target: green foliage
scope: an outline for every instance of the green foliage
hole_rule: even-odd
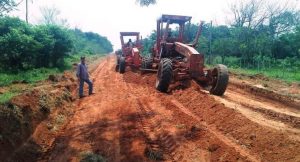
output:
[[[197,49],[200,53],[204,53],[208,54],[209,52],[209,40],[205,37],[201,37],[200,39],[199,37]]]
[[[8,93],[1,94],[0,97],[0,104],[6,103],[8,101],[13,97],[19,94],[20,93],[14,92],[6,92]]]
[[[27,24],[23,21],[17,18],[4,17],[0,19],[0,34],[1,32],[0,41],[1,45],[0,50],[0,59],[1,69],[11,71],[26,70],[34,68],[47,67],[62,67],[64,63],[63,58],[71,51],[72,47],[72,42],[68,35],[67,31],[57,26],[38,26],[34,27]]]
[[[156,38],[156,31],[152,31],[152,33],[146,38],[145,38],[142,40],[143,48],[142,54],[145,56],[149,56],[152,52],[152,48],[154,45]]]
[[[261,74],[268,77],[285,81],[292,83],[290,82],[298,82],[299,84],[300,77],[300,73],[290,72],[292,71],[287,72],[283,72],[282,69],[275,68],[267,69],[259,71],[255,70],[257,69],[253,69],[235,68],[231,68],[230,71],[236,73],[241,74],[245,74],[250,76],[252,75],[256,75]]]
[[[52,50],[50,60],[52,64],[53,67],[63,67],[64,63],[64,58],[67,56],[68,52],[71,52],[73,43],[69,35],[67,30],[54,25],[52,26],[47,26],[49,31],[49,33],[55,41],[54,40],[54,45]]]
[[[54,25],[41,25],[43,26],[39,26],[35,27],[35,28],[34,38],[41,44],[42,44],[42,48],[40,48],[35,56],[35,66],[36,68],[47,67],[54,67],[63,68],[64,66],[64,59],[69,53],[72,49],[73,43],[69,34],[67,30],[58,26]]]
[[[24,22],[16,18],[12,18],[7,17],[0,19],[0,45],[1,43],[0,50],[0,66],[2,69],[11,70],[19,69],[22,70],[33,67],[27,62],[31,62],[32,57],[37,53],[35,52],[41,48],[41,44],[35,40],[32,36],[34,32],[31,26],[29,26]]]
[[[210,27],[210,23],[203,26],[202,34],[198,42],[197,51],[205,55],[205,62],[211,64],[224,64],[231,68],[235,68],[242,69],[247,72],[262,73],[271,77],[289,81],[299,81],[300,61],[298,61],[300,58],[300,19],[291,18],[291,13],[282,13],[285,15],[279,15],[280,20],[276,20],[276,24],[263,24],[255,28],[240,26],[214,26]],[[199,24],[192,24],[185,27],[184,39],[187,44],[194,40]],[[153,46],[154,42],[156,41],[155,32],[154,32],[148,37],[143,40],[144,50],[148,53]],[[275,21],[275,16],[271,21]],[[284,21],[282,17],[287,17]],[[211,49],[212,55],[210,56],[210,51]]]
[[[0,18],[0,71],[7,73],[10,72],[16,72],[28,70],[35,68],[55,68],[64,69],[66,64],[65,59],[67,57],[72,53],[81,54],[92,54],[107,53],[112,51],[112,46],[107,38],[91,32],[83,32],[78,29],[73,30],[55,25],[42,25],[32,26],[17,18],[8,17]]]
[[[46,79],[50,74],[55,74],[61,71],[55,68],[54,69],[44,68],[40,68],[38,69],[34,69],[23,72],[17,73],[18,74],[4,73],[0,73],[0,87],[9,85],[13,82],[34,83],[38,81]]]
[[[113,51],[111,42],[105,37],[99,35],[99,34],[91,32],[83,32],[79,29],[75,28],[76,29],[72,30],[69,31],[72,39],[74,43],[74,47],[72,53],[77,53],[95,54],[99,54],[108,53]]]
[[[224,64],[228,66],[232,72],[245,74],[249,75],[253,75],[262,74],[268,77],[274,78],[282,80],[289,82],[299,82],[300,80],[300,61],[298,61],[295,57],[293,58],[288,57],[284,59],[276,59],[261,55],[258,55],[253,58],[253,67],[251,68],[242,68],[241,63],[242,65],[242,58],[231,56],[226,57],[222,61],[222,57],[218,56],[214,57],[212,64],[220,64],[220,63]]]
[[[16,1],[13,0],[0,0],[0,16],[4,15],[4,14],[8,13],[13,10],[15,9],[18,4],[14,2]]]

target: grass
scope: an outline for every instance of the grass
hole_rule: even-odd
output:
[[[47,79],[49,75],[54,74],[56,74],[60,72],[58,69],[53,69],[42,68],[38,69],[33,69],[25,72],[21,72],[16,74],[4,73],[0,73],[0,87],[9,86],[13,83],[15,82],[18,83],[27,83],[29,87],[30,86],[39,81]],[[5,93],[1,94],[0,95],[0,104],[2,104],[8,101],[13,97],[21,93],[22,89],[14,88],[14,86],[12,86],[8,88],[8,89]]]
[[[19,86],[12,86],[8,88],[7,88],[3,94],[0,94],[0,104],[6,103],[8,101],[13,97],[20,94],[23,90],[23,88]],[[28,89],[30,89],[33,85],[34,84],[31,84],[25,87]]]
[[[14,92],[7,92],[5,93],[0,95],[0,104],[6,103],[8,101],[13,97],[19,94],[20,93]]]
[[[16,73],[18,74],[0,72],[0,89],[1,87],[10,86],[13,82],[20,83],[26,83],[29,85],[31,85],[35,83],[46,79],[51,75],[57,74],[62,72],[65,70],[71,69],[73,65],[71,64],[75,63],[79,63],[81,55],[77,54],[79,55],[72,55],[66,58],[65,59],[65,67],[61,69],[55,68],[44,68],[34,69],[22,72]],[[12,88],[8,88],[10,89],[3,94],[0,94],[0,104],[6,103],[8,101],[13,97],[19,94],[23,90]],[[92,61],[96,60],[101,57],[106,56],[103,54],[100,54],[96,55],[85,55],[87,59]]]
[[[39,68],[41,69],[33,69],[28,71],[22,72],[20,72],[16,74],[6,73],[0,73],[0,86],[7,86],[13,83],[14,82],[33,83],[43,80],[45,80],[51,74],[56,74],[60,72],[61,71],[55,68],[51,69],[43,68]]]
[[[0,87],[7,86],[13,83],[14,82],[33,83],[35,83],[39,81],[47,79],[49,75],[53,74],[57,74],[63,72],[61,71],[67,70],[72,68],[72,64],[75,63],[80,62],[80,59],[81,55],[74,55],[67,57],[65,60],[65,67],[61,69],[55,68],[44,68],[34,69],[22,72],[20,72],[16,74],[10,73],[6,73],[0,72]],[[87,55],[87,59],[90,60],[95,60],[101,57],[106,56],[104,55]]]
[[[105,54],[89,55],[81,55],[77,54],[79,55],[72,55],[66,58],[65,59],[66,64],[65,65],[67,69],[68,69],[72,68],[73,64],[72,66],[73,63],[78,63],[80,62],[80,58],[81,56],[85,56],[88,61],[94,61],[100,58],[101,57],[103,57],[107,55]]]
[[[246,75],[251,76],[259,74],[269,78],[280,80],[289,83],[295,82],[300,83],[300,65],[296,59],[294,60],[290,60],[289,58],[285,59],[281,59],[273,60],[273,58],[269,60],[254,60],[256,61],[252,62],[253,64],[254,65],[248,64],[254,68],[241,68],[241,58],[240,58],[233,56],[226,56],[222,62],[222,60],[221,56],[217,55],[216,54],[212,60],[211,59],[212,63],[207,65],[208,69],[212,67],[216,64],[223,64],[227,66],[231,72],[238,74],[242,74]],[[262,66],[265,62],[267,66]],[[208,63],[208,59],[206,59],[206,63]],[[259,67],[257,63],[259,63]]]
[[[54,74],[56,74],[60,72],[60,70],[56,69],[52,69],[43,68],[39,69],[33,69],[25,72],[21,72],[16,74],[2,73],[0,73],[0,87],[9,86],[14,82],[21,83],[27,83],[29,86],[39,81],[47,79],[49,75]],[[22,91],[21,89],[17,89],[12,86],[3,94],[0,94],[0,104],[4,103],[8,101],[13,97],[17,95]]]
[[[253,75],[261,74],[265,76],[270,78],[277,79],[288,82],[289,83],[296,82],[300,82],[300,72],[285,71],[281,69],[276,69],[276,68],[261,70],[260,71],[252,69],[248,69],[234,68],[230,68],[229,70],[234,73],[241,74],[245,74],[250,76]]]

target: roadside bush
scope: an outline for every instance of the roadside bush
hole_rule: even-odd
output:
[[[0,72],[4,73],[16,72],[28,70],[35,68],[55,68],[64,69],[66,64],[64,59],[72,53],[81,54],[100,54],[112,52],[112,46],[109,40],[105,37],[103,37],[96,33],[88,32],[82,32],[81,30],[77,29],[72,30],[55,25],[41,25],[33,26],[24,22],[18,18],[10,17],[1,17],[0,20]]]
[[[24,22],[16,18],[5,17],[5,18],[0,19],[0,45],[1,43],[0,50],[0,65],[2,69],[15,71],[18,70],[23,70],[28,69],[33,67],[32,63],[33,58],[42,47],[42,45],[38,41],[33,38],[33,34],[34,32],[31,26],[28,25]]]
[[[113,50],[111,42],[105,37],[102,36],[96,33],[90,32],[84,32],[79,29],[75,28],[74,30],[69,30],[70,35],[74,44],[74,49],[73,47],[72,53],[76,53],[76,54],[80,53],[89,54],[102,54],[112,52]]]

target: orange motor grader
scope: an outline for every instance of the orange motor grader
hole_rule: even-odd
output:
[[[157,71],[156,83],[155,85],[156,89],[162,92],[167,92],[170,84],[181,81],[183,82],[189,80],[193,79],[202,84],[209,87],[211,94],[218,95],[223,95],[227,87],[228,81],[229,80],[228,71],[226,66],[221,64],[216,65],[215,67],[210,69],[206,69],[204,63],[204,55],[198,52],[195,48],[198,43],[198,40],[202,30],[202,23],[200,23],[195,40],[191,43],[184,42],[184,34],[185,28],[190,22],[192,17],[188,16],[170,15],[162,15],[157,21],[157,32],[156,43],[152,49],[152,53],[151,57],[145,57],[142,59],[141,68],[142,71]],[[176,26],[178,30],[177,36],[173,37],[170,34],[170,26],[171,24]]]
[[[140,51],[142,48],[142,46],[139,37],[140,39],[140,33],[138,32],[120,32],[120,37],[122,49],[121,50],[116,52],[117,58],[116,68],[115,69],[121,73],[124,73],[127,66],[129,66],[133,68],[139,68],[141,65],[141,58]],[[129,41],[126,44],[124,39],[126,37],[130,38]],[[131,38],[133,38],[136,40],[133,42],[132,43]]]

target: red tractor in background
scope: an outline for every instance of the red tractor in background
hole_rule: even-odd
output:
[[[144,71],[157,71],[156,89],[162,92],[167,92],[170,84],[178,81],[183,82],[193,79],[205,86],[210,86],[210,93],[216,95],[223,95],[227,87],[229,79],[227,67],[225,65],[219,64],[215,67],[211,69],[206,69],[204,65],[204,55],[199,53],[195,48],[198,43],[198,40],[202,30],[202,22],[199,26],[195,40],[191,43],[184,43],[184,33],[186,24],[190,22],[192,17],[188,16],[168,15],[162,15],[157,21],[157,35],[156,42],[152,50],[152,57],[146,57],[142,59],[141,70]],[[170,24],[176,25],[178,32],[178,36],[172,36],[170,33]]]
[[[141,60],[140,51],[142,48],[142,46],[139,37],[140,39],[140,33],[138,32],[120,32],[120,37],[122,49],[121,50],[116,52],[117,58],[116,71],[119,71],[120,73],[124,73],[127,65],[133,68],[139,68],[141,65]],[[126,37],[130,38],[128,42],[126,43],[124,42],[124,38]],[[130,39],[134,36],[135,40],[134,42]]]

